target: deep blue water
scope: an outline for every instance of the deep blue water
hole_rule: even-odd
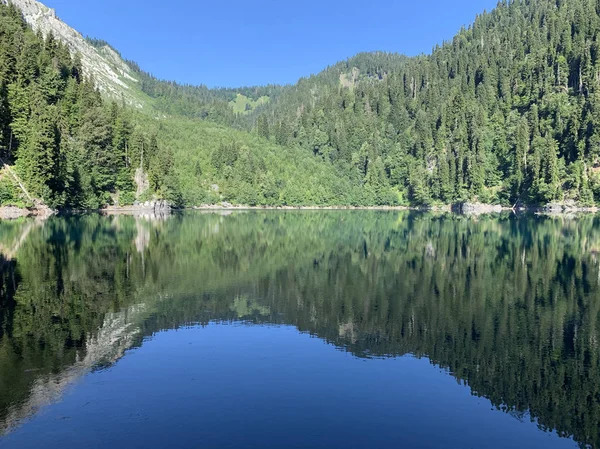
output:
[[[246,448],[285,447],[289,448],[374,447],[447,448],[522,447],[543,449],[577,447],[572,441],[559,439],[555,434],[542,432],[526,418],[521,420],[493,408],[488,400],[475,397],[446,371],[431,365],[428,360],[407,356],[390,359],[359,359],[289,327],[212,324],[203,328],[197,326],[159,333],[137,349],[131,351],[111,368],[86,376],[69,389],[58,403],[47,408],[2,441],[2,447],[39,448],[42,441],[45,448],[97,448],[116,447],[139,448],[193,448],[197,447]]]

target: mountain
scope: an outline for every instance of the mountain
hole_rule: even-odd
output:
[[[279,86],[254,87],[235,89],[209,89],[204,86],[189,86],[158,80],[140,68],[135,62],[126,60],[121,56],[120,52],[104,40],[86,37],[65,23],[57,16],[56,11],[35,0],[10,0],[16,6],[20,9],[27,24],[46,38],[49,34],[67,46],[72,55],[80,55],[84,76],[93,78],[95,84],[101,93],[112,100],[123,101],[128,105],[136,108],[169,113],[205,119],[209,116],[219,122],[219,114],[227,117],[227,123],[232,122],[235,112],[249,112],[257,105],[263,104],[279,91]],[[6,4],[9,0],[1,0]]]
[[[158,198],[166,199],[177,205],[194,205],[224,201],[247,204],[288,204],[293,205],[338,203],[341,194],[355,196],[360,194],[360,188],[308,154],[293,148],[284,148],[254,134],[227,126],[235,118],[233,100],[277,91],[277,87],[214,90],[158,81],[132,64],[125,62],[138,82],[131,81],[127,90],[113,79],[106,67],[116,67],[123,61],[116,51],[94,39],[83,39],[76,32],[67,32],[51,11],[42,8],[39,3],[23,2],[26,14],[13,2],[0,5],[0,158],[5,167],[0,173],[0,205],[32,206],[32,198],[57,208],[95,209],[108,204],[126,205]],[[72,49],[79,45],[90,55],[87,60]],[[49,32],[34,31],[34,17]],[[84,63],[100,56],[105,63]],[[107,62],[106,55],[112,55],[116,61],[112,66]],[[139,104],[123,98],[144,99]]]
[[[600,201],[600,5],[597,0],[553,0],[501,1],[493,11],[479,15],[473,24],[426,55],[411,58],[391,53],[362,53],[289,86],[261,86],[233,89],[212,89],[157,80],[101,39],[84,38],[58,19],[55,13],[34,0],[15,0],[29,26],[41,32],[36,45],[46,65],[38,72],[33,58],[26,58],[0,79],[5,91],[2,143],[4,153],[34,192],[53,204],[85,207],[162,196],[186,205],[220,201],[270,205],[431,205],[473,201],[510,205],[594,205]],[[81,118],[91,106],[65,89],[71,77],[91,97],[87,84],[95,85],[102,95],[92,102],[106,112],[94,115],[95,125]],[[55,147],[39,141],[39,131],[28,140],[23,122],[53,116],[59,110],[57,120],[46,120],[45,140],[55,142]],[[23,99],[34,85],[50,109],[40,115]],[[46,57],[56,57],[58,41],[71,54],[62,71]],[[5,40],[8,68],[23,51],[15,41]],[[49,75],[52,69],[59,78],[59,95],[48,95]],[[11,195],[0,190],[0,201],[9,203]],[[104,160],[111,160],[117,168],[107,170]],[[90,147],[89,136],[96,134],[98,138]],[[88,152],[94,147],[103,149],[92,156]]]
[[[276,85],[211,89],[205,86],[182,85],[175,82],[160,80],[145,71],[135,62],[124,59],[118,50],[104,40],[86,37],[59,19],[55,11],[36,0],[9,0],[20,9],[27,24],[45,37],[51,34],[68,47],[72,55],[79,55],[85,76],[92,77],[99,90],[108,98],[118,101],[124,100],[128,105],[192,118],[199,118],[230,125],[251,127],[255,120],[245,120],[243,116],[256,116],[263,106],[283,95],[282,103],[289,103],[290,96],[294,96],[298,89],[323,85],[334,86],[339,82],[349,87],[358,80],[359,75],[376,76],[391,71],[408,58],[399,55],[380,53],[363,53],[343,62],[338,63],[316,75],[300,80],[297,86],[282,86]]]
[[[470,27],[462,29],[452,40],[438,47],[429,55],[406,59],[383,73],[362,77],[348,87],[343,78],[336,86],[335,77],[325,80],[316,77],[300,83],[289,92],[262,108],[263,126],[283,144],[297,144],[333,165],[345,166],[358,171],[363,183],[400,190],[411,203],[430,204],[474,200],[507,204],[544,204],[550,202],[594,204],[600,199],[600,40],[600,4],[594,0],[533,0],[529,1],[503,1],[491,12],[480,15]]]
[[[76,54],[80,56],[85,76],[92,76],[99,90],[110,97],[118,100],[124,98],[127,103],[136,107],[142,107],[143,101],[135,91],[139,80],[136,74],[120,56],[117,52],[107,45],[97,48],[92,45],[78,32],[60,20],[56,15],[56,11],[35,0],[9,0],[16,6],[21,10],[26,21],[35,32],[40,32],[44,37],[51,33],[57,39],[66,44],[72,54]],[[8,0],[3,0],[7,4]]]

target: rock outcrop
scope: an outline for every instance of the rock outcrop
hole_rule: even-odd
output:
[[[485,214],[492,213],[499,213],[503,211],[503,207],[499,205],[495,205],[478,203],[473,203],[465,202],[454,205],[452,209],[456,212],[464,214],[473,215]]]
[[[173,207],[171,203],[165,200],[151,200],[153,201],[140,202],[136,201],[132,206],[109,206],[101,210],[109,215],[127,214],[139,216],[157,217],[155,218],[165,217],[171,214]]]
[[[171,204],[165,200],[152,200],[154,201],[149,201],[142,203],[138,203],[134,204],[134,207],[143,210],[151,210],[155,212],[170,212],[172,208]]]
[[[553,214],[567,214],[579,212],[595,212],[599,211],[597,207],[590,207],[577,205],[574,201],[567,201],[560,203],[550,203],[541,208],[541,212],[552,215]]]
[[[38,205],[35,207],[30,209],[26,208],[21,208],[13,206],[6,206],[0,207],[0,220],[11,220],[20,218],[25,217],[30,217],[34,216],[40,219],[46,219],[50,217],[56,213],[54,210],[44,205]]]
[[[4,219],[9,220],[29,216],[32,214],[28,209],[20,208],[12,206],[7,206],[5,207],[0,207],[0,219]]]
[[[86,40],[80,33],[63,22],[58,18],[54,10],[35,0],[0,0],[4,3],[10,2],[21,9],[25,20],[35,31],[39,31],[45,36],[52,33],[56,39],[67,45],[72,55],[79,54],[81,59],[85,76],[93,76],[97,87],[103,94],[116,99],[123,99],[129,104],[140,109],[143,105],[140,100],[133,94],[131,85],[138,82],[135,73],[123,59],[112,48],[105,46],[97,49]]]

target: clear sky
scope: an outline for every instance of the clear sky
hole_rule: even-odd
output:
[[[478,14],[495,6],[498,0],[296,0],[41,0],[48,6],[54,8],[61,19],[82,33],[108,41],[127,58],[135,61],[145,70],[162,79],[175,80],[183,83],[233,87],[249,85],[294,83],[301,77],[316,73],[328,66],[362,51],[380,50],[411,55],[430,52],[435,44],[451,39],[461,26],[470,24]]]

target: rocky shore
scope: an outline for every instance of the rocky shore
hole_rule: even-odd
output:
[[[101,210],[102,212],[111,214],[118,213],[128,214],[127,213],[135,214],[140,213],[165,214],[169,214],[172,210],[172,205],[168,201],[160,200],[156,200],[154,201],[149,201],[142,203],[137,202],[130,206],[108,206]]]
[[[468,202],[451,205],[442,205],[426,207],[391,206],[257,206],[237,205],[224,202],[217,204],[211,204],[189,207],[185,210],[216,211],[272,210],[368,210],[395,211],[416,210],[438,212],[449,212],[472,216],[488,214],[495,214],[505,212],[530,212],[547,215],[573,215],[579,213],[600,213],[600,208],[580,206],[573,203],[552,203],[545,206],[523,206],[515,208],[489,204]],[[162,200],[157,200],[126,206],[107,206],[99,211],[108,215],[140,215],[165,216],[170,214],[175,209],[169,202]],[[54,215],[56,211],[44,206],[29,209],[10,206],[0,207],[0,220],[7,220],[33,216],[44,219]]]
[[[510,211],[510,208],[506,208],[500,205],[496,205],[480,203],[460,203],[452,206],[452,211],[455,212],[467,215],[475,215],[495,213],[500,213],[504,211]]]
[[[188,209],[197,210],[410,210],[410,207],[402,206],[322,206],[258,206],[236,205],[225,202],[224,203],[195,206]]]
[[[493,205],[477,203],[464,203],[452,205],[444,205],[413,207],[409,206],[255,206],[235,205],[224,202],[224,203],[196,206],[189,208],[195,210],[360,210],[403,211],[410,210],[421,211],[450,212],[473,215],[473,214],[496,213],[507,211],[511,211],[513,209],[497,205]]]
[[[21,208],[13,206],[5,206],[0,208],[0,220],[8,220],[21,218],[28,217],[36,217],[44,219],[53,215],[57,212],[45,206],[41,206],[33,208]]]
[[[564,203],[551,203],[539,209],[537,212],[540,212],[550,214],[562,214],[585,213],[596,213],[600,211],[597,207],[578,206],[575,202],[566,202]]]

